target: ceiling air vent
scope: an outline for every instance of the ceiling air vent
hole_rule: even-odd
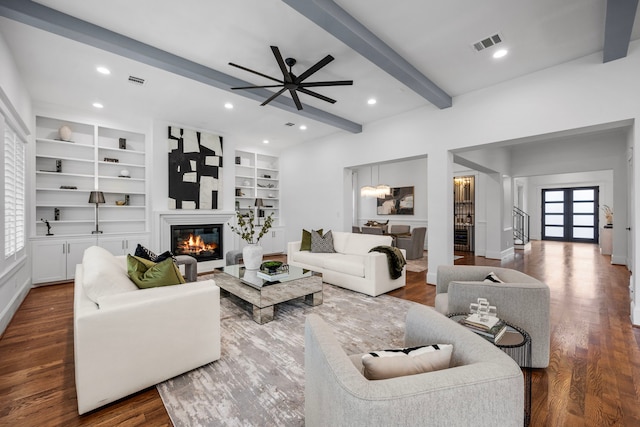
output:
[[[475,51],[479,52],[485,49],[500,43],[502,42],[502,36],[497,33],[491,36],[490,36],[472,44]]]
[[[145,79],[133,76],[129,76],[128,79],[129,82],[133,84],[140,85],[144,85],[145,81]]]
[[[288,122],[284,124],[286,125],[285,126],[291,127],[295,125],[294,123]]]

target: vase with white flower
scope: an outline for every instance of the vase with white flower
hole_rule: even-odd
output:
[[[261,226],[256,224],[256,217],[253,210],[249,210],[247,214],[240,211],[236,211],[236,225],[229,224],[231,230],[240,236],[247,244],[243,249],[243,260],[245,268],[249,270],[258,270],[262,262],[263,248],[258,245],[261,238],[269,231],[273,224],[273,213],[268,215]]]

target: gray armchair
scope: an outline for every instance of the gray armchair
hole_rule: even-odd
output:
[[[470,303],[474,302],[480,297],[488,299],[491,305],[497,306],[497,316],[523,329],[531,336],[532,368],[546,368],[549,363],[550,341],[550,294],[549,287],[538,280],[519,271],[505,268],[486,266],[442,266],[438,267],[437,276],[435,306],[436,310],[444,314],[468,312]],[[505,283],[484,282],[484,278],[492,272]]]
[[[394,224],[389,226],[389,234],[395,235],[406,234],[410,234],[410,227],[411,226],[407,225]]]
[[[305,426],[330,426],[368,427],[375,426],[469,426],[479,424],[493,426],[522,426],[524,407],[524,385],[521,370],[511,358],[487,341],[427,306],[415,305],[409,311],[406,318],[405,347],[432,344],[453,344],[452,367],[444,370],[383,380],[367,380],[356,365],[360,357],[347,355],[327,324],[316,314],[307,315],[305,330]],[[368,351],[380,349],[362,349]]]
[[[396,247],[406,250],[407,255],[406,256],[407,259],[420,259],[423,255],[425,238],[426,236],[426,227],[417,227],[412,230],[411,236],[404,237],[399,235],[396,239]]]
[[[381,235],[385,234],[386,229],[386,225],[385,228],[378,226],[363,226],[362,229],[362,233],[364,234],[368,234]]]

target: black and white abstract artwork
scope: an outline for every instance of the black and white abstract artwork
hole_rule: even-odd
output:
[[[218,209],[218,203],[219,193],[222,187],[221,181],[223,162],[223,138],[220,136],[172,126],[168,126],[168,132],[169,152],[168,156],[169,176],[169,209]]]

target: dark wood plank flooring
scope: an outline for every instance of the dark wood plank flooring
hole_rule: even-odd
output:
[[[533,371],[532,426],[640,426],[640,329],[630,327],[629,273],[625,267],[610,265],[610,256],[601,256],[596,245],[553,242],[534,242],[530,251],[517,251],[514,257],[503,262],[477,257],[467,253],[456,264],[494,265],[517,269],[545,281],[551,287],[551,362],[548,369]],[[0,340],[0,426],[165,426],[171,423],[156,389],[151,388],[83,416],[77,416],[75,392],[73,352],[73,285],[69,283],[32,289]],[[435,286],[425,285],[425,272],[407,272],[407,287],[394,291],[390,295],[433,306]]]

